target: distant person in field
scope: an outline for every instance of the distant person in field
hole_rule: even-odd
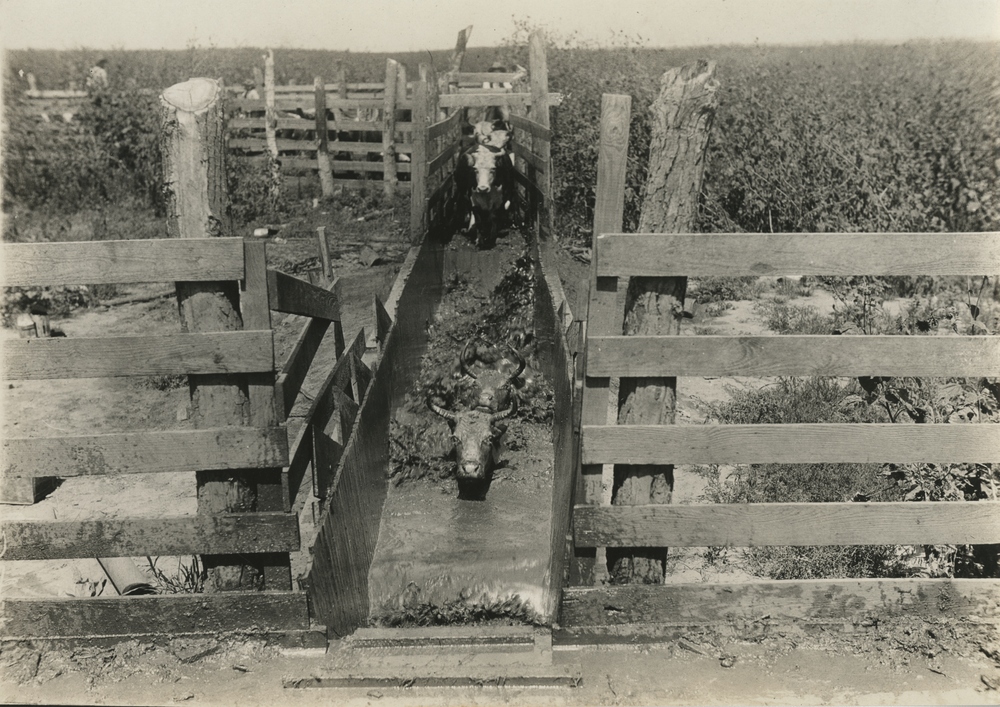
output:
[[[86,83],[87,87],[91,89],[103,89],[108,87],[109,83],[107,68],[107,60],[101,57],[97,62],[89,71]]]
[[[255,80],[247,79],[244,83],[244,92],[242,97],[246,99],[257,100],[261,99],[257,90]]]

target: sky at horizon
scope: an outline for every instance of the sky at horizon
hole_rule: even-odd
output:
[[[862,41],[898,42],[915,39],[959,39],[1000,40],[1000,0],[616,0],[579,0],[542,3],[537,0],[504,0],[483,8],[464,0],[269,0],[4,0],[0,0],[0,41],[4,48],[182,49],[188,46],[252,46],[361,51],[413,51],[451,48],[458,30],[471,23],[474,28],[469,46],[495,46],[513,34],[515,19],[524,19],[564,38],[575,33],[581,39],[609,44],[615,34],[624,34],[652,47],[666,47],[735,44],[805,44]]]

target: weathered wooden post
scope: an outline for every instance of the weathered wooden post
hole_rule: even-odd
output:
[[[449,61],[449,67],[448,71],[451,73],[460,72],[464,61],[468,41],[474,26],[470,25],[458,32],[456,44]]]
[[[336,80],[338,88],[338,99],[347,100],[347,71],[346,66],[342,60],[336,61]],[[336,122],[345,122],[346,118],[342,108],[337,108],[335,111]]]
[[[605,94],[602,98],[598,168],[593,231],[594,249],[599,235],[621,231],[623,218],[631,102],[631,96]],[[595,336],[620,333],[622,327],[622,313],[617,307],[617,277],[596,277],[597,257],[592,259],[592,275],[586,325],[588,335]],[[610,400],[611,378],[586,377],[583,394],[581,418],[582,425],[613,425],[617,406]],[[575,496],[579,504],[598,505],[610,500],[613,465],[583,465]],[[596,548],[577,548],[569,570],[572,584],[592,585],[605,576],[606,571],[600,560],[604,558],[604,549],[598,552]]]
[[[418,243],[424,232],[427,220],[427,154],[428,102],[429,90],[428,81],[429,69],[426,64],[419,64],[419,80],[415,85],[413,100],[412,123],[411,197],[411,210],[410,227],[411,241],[414,245]]]
[[[323,275],[328,283],[333,282],[333,275],[328,244],[326,238],[324,225],[317,228],[317,236],[322,266]]]
[[[547,128],[550,127],[548,76],[545,35],[543,31],[537,30],[529,36],[529,62],[531,97],[532,102],[530,115],[531,119]],[[554,233],[554,212],[552,200],[552,191],[550,145],[549,141],[530,137],[532,151],[542,157],[546,165],[546,169],[539,179],[533,167],[528,166],[531,180],[539,186],[542,193],[542,205],[535,224],[536,236],[549,239]]]
[[[276,136],[275,79],[274,74],[274,59],[272,50],[268,49],[265,57],[264,84],[265,96],[265,136],[270,158],[270,187],[272,203],[277,199],[280,187],[280,166],[278,162],[278,150]]]
[[[405,120],[405,109],[399,108],[399,104],[404,103],[408,100],[407,68],[405,63],[397,62],[397,81],[396,96],[397,106],[396,121],[401,122]]]
[[[383,185],[383,191],[386,199],[390,200],[395,196],[397,180],[395,156],[395,133],[397,93],[398,85],[398,62],[387,57],[384,85],[382,120]]]
[[[327,108],[325,87],[321,77],[317,76],[314,80],[315,106],[315,122],[317,145],[317,163],[323,198],[330,198],[333,194],[333,179],[328,147]]]
[[[651,136],[649,166],[638,230],[643,233],[673,233],[694,231],[710,130],[718,103],[714,62],[701,61],[668,70],[661,78],[659,95],[651,106]],[[626,296],[623,335],[679,335],[687,277],[633,277],[629,282]],[[620,383],[618,424],[659,425],[675,423],[677,378],[649,378],[623,378]],[[615,469],[616,494],[612,500],[613,505],[645,505],[671,502],[674,482],[672,464],[658,465],[618,465]],[[659,583],[664,579],[666,548],[622,548],[607,550],[613,582]]]
[[[222,82],[199,77],[170,87],[161,94],[161,134],[169,236],[183,238],[232,236],[225,168],[225,123]],[[241,425],[267,426],[275,424],[273,374],[210,374],[189,376],[193,425],[201,429]],[[270,315],[266,302],[249,299],[241,306],[239,286],[237,282],[178,282],[175,287],[183,332],[204,332],[270,328]],[[197,471],[198,513],[207,515],[281,509],[280,469],[270,470]],[[282,556],[255,556],[205,555],[202,562],[209,574],[206,588],[211,591],[260,588],[262,575],[267,589],[288,589],[292,585],[287,553]],[[263,244],[255,243],[247,248],[248,259],[263,258]]]

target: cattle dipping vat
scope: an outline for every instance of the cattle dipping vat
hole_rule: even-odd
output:
[[[559,468],[569,476],[571,387],[565,356],[555,356],[556,322],[565,309],[557,278],[547,277],[535,248],[533,258],[521,234],[512,230],[490,251],[479,251],[458,236],[449,244],[431,236],[410,252],[385,305],[392,323],[378,359],[369,393],[380,399],[379,414],[369,417],[371,443],[378,449],[373,465],[358,477],[367,493],[354,493],[343,481],[348,470],[340,469],[329,491],[325,517],[312,553],[314,562],[307,584],[320,619],[338,636],[370,622],[388,626],[488,620],[517,623],[552,620],[559,588],[552,585],[553,564],[552,541],[553,480]],[[528,366],[517,389],[519,412],[508,423],[497,466],[485,495],[478,500],[458,497],[447,423],[427,409],[424,400],[428,391],[445,392],[447,405],[468,406],[468,391],[477,389],[458,380],[458,356],[463,342],[472,332],[524,342]],[[472,368],[481,373],[506,362],[501,350],[494,348],[495,361],[477,361]],[[363,501],[360,506],[346,502],[348,497]],[[568,495],[556,504],[568,505]]]

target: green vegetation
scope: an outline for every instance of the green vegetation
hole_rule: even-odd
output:
[[[625,220],[625,230],[635,229],[640,209],[649,137],[646,113],[664,70],[702,57],[717,61],[721,104],[713,128],[699,227],[703,231],[951,231],[1000,229],[1000,201],[996,161],[1000,155],[1000,100],[991,84],[1000,71],[1000,47],[993,43],[917,42],[896,46],[862,44],[801,48],[729,47],[665,50],[643,49],[636,39],[622,36],[604,48],[550,32],[549,65],[551,90],[564,94],[564,104],[555,111],[554,181],[561,231],[571,239],[588,242],[593,207],[601,93],[627,93],[633,97]],[[151,140],[157,117],[147,106],[156,100],[137,89],[158,90],[194,75],[220,76],[229,84],[243,82],[262,61],[260,48],[222,49],[192,47],[185,51],[106,51],[112,83],[108,99],[89,109],[93,116],[73,127],[72,148],[51,130],[33,141],[21,136],[27,120],[19,94],[28,86],[17,71],[34,72],[42,88],[65,88],[71,80],[81,85],[97,51],[9,51],[5,85],[8,120],[4,172],[5,210],[40,205],[69,210],[121,201],[122,190],[153,208],[157,206],[155,140]],[[307,84],[316,74],[332,80],[336,60],[345,60],[352,80],[381,80],[386,55],[276,49],[277,82]],[[483,71],[494,59],[528,66],[524,42],[531,27],[524,23],[503,48],[470,50],[464,68]],[[449,51],[393,54],[412,68],[429,60],[442,70]],[[243,204],[259,204],[252,187]],[[122,170],[136,177],[122,181],[116,175]],[[58,151],[67,161],[51,160]]]
[[[532,607],[530,603],[523,600],[520,596],[515,595],[505,599],[475,601],[467,598],[451,600],[438,604],[411,599],[405,600],[400,608],[386,611],[374,615],[368,620],[371,626],[388,628],[422,626],[469,625],[542,625],[542,619]]]

